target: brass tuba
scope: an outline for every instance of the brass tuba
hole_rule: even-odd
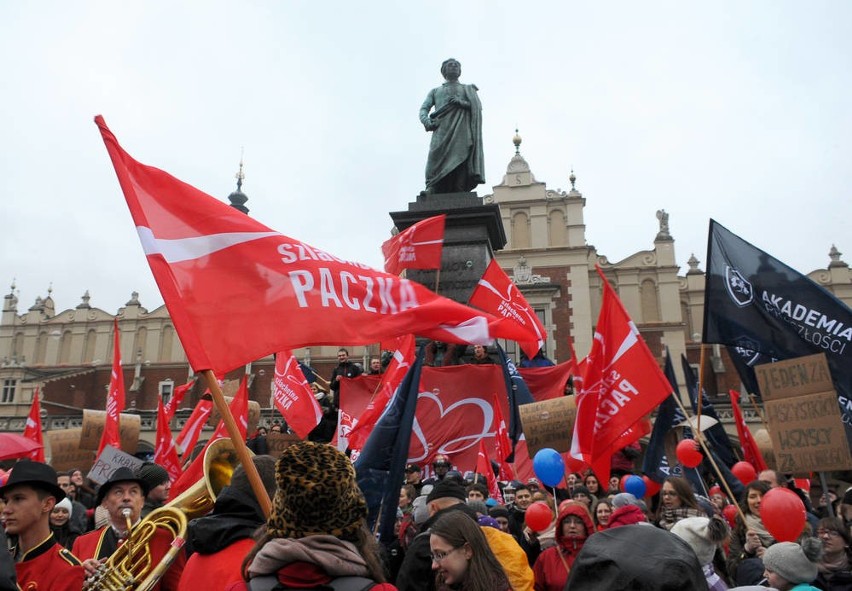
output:
[[[230,439],[224,438],[211,443],[204,454],[203,477],[192,486],[166,505],[153,511],[129,532],[128,538],[86,582],[83,589],[87,591],[148,591],[158,582],[182,549],[185,539],[188,521],[201,516],[212,510],[216,497],[222,489],[229,484],[233,473],[239,462],[234,446]],[[173,539],[169,550],[159,562],[154,563],[150,550],[150,542],[158,528],[166,530]]]

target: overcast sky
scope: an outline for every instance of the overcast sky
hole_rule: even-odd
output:
[[[233,190],[242,148],[250,214],[274,229],[344,257],[380,267],[380,246],[392,226],[388,211],[403,210],[421,189],[429,137],[418,121],[418,110],[428,90],[442,82],[438,67],[450,55],[462,61],[462,82],[477,84],[482,104],[487,181],[478,194],[492,193],[513,154],[512,137],[517,125],[524,140],[521,150],[538,181],[567,190],[572,166],[586,202],[587,241],[614,262],[653,245],[657,209],[666,208],[682,274],[693,251],[704,267],[709,217],[803,273],[826,267],[832,243],[852,262],[852,197],[852,2],[719,1],[710,3],[564,2],[64,2],[2,2],[0,53],[4,82],[0,98],[0,291],[7,294],[13,278],[20,292],[20,313],[51,285],[58,311],[76,306],[85,290],[91,291],[91,304],[114,314],[135,289],[148,310],[162,304],[93,117],[102,114],[124,148],[139,161],[160,168],[222,200]]]

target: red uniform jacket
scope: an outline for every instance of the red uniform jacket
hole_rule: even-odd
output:
[[[109,557],[118,545],[124,542],[118,542],[114,530],[108,525],[100,529],[83,535],[75,540],[72,550],[73,554],[83,561],[90,558],[100,559]],[[182,571],[186,562],[185,552],[181,551],[174,560],[169,568],[152,591],[177,591]],[[168,551],[172,542],[172,537],[166,530],[158,528],[150,543],[150,551],[154,564],[158,563]]]
[[[15,566],[18,587],[23,591],[78,591],[82,588],[85,577],[85,572],[79,561],[71,552],[60,545],[52,535],[36,547],[28,551]]]
[[[225,589],[231,584],[243,581],[241,570],[242,561],[256,543],[250,537],[234,542],[218,552],[206,555],[196,552],[189,557],[183,570],[178,591],[187,591]]]

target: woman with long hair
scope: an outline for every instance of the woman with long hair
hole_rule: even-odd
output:
[[[608,527],[609,521],[614,509],[612,501],[608,498],[601,498],[594,507],[593,515],[596,531],[602,531]]]
[[[508,579],[501,565],[491,550],[480,527],[471,517],[460,511],[451,511],[439,518],[430,528],[430,544],[432,563],[432,568],[436,575],[435,586],[436,591],[444,591],[451,589],[458,591],[511,591]]]
[[[770,484],[756,479],[747,485],[740,503],[740,508],[745,517],[745,522],[738,514],[732,533],[729,550],[727,564],[728,573],[731,581],[738,585],[749,585],[758,584],[763,577],[763,565],[761,560],[766,549],[777,542],[766,529],[760,515],[760,507],[762,498],[770,489]]]
[[[852,590],[852,536],[841,518],[823,518],[818,522],[816,532],[818,538],[822,541],[824,552],[821,560],[817,565],[819,573],[813,585],[827,591]]]
[[[670,530],[679,520],[691,517],[707,516],[699,507],[690,483],[686,479],[678,477],[667,477],[664,482],[660,492],[660,504],[657,514],[657,523],[662,529]]]
[[[351,462],[344,454],[327,444],[302,441],[288,446],[282,453],[275,467],[276,490],[267,522],[267,529],[243,561],[243,576],[245,581],[226,587],[226,591],[253,589],[262,584],[280,584],[287,588],[311,588],[330,584],[340,578],[362,579],[361,588],[372,582],[374,591],[394,591],[396,587],[386,582],[378,544],[366,527],[367,508],[365,498],[355,482],[355,472]]]
[[[595,475],[590,472],[585,477],[584,481],[584,485],[589,491],[593,496],[597,497],[601,495],[601,489],[599,481]]]

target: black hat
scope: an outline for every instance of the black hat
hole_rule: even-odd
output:
[[[571,496],[572,498],[578,494],[582,494],[586,496],[591,499],[593,495],[591,493],[587,487],[583,486],[576,486],[572,491]]]
[[[465,488],[460,484],[453,480],[449,480],[445,479],[435,484],[432,490],[427,497],[427,504],[435,500],[445,498],[455,498],[464,501],[467,499]]]
[[[21,484],[26,484],[36,488],[45,490],[55,497],[56,501],[58,502],[65,498],[66,494],[57,484],[57,473],[52,467],[44,463],[28,460],[20,460],[12,468],[11,473],[4,486],[0,487],[0,496],[9,488]]]
[[[145,482],[150,490],[169,481],[170,480],[169,473],[161,466],[152,462],[145,462],[137,469],[136,473],[137,477]]]
[[[113,485],[122,482],[136,482],[141,487],[144,497],[149,492],[149,488],[145,481],[139,478],[134,474],[133,470],[127,467],[120,467],[110,476],[108,480],[101,485],[97,492],[96,501],[95,506],[101,505],[102,501]]]
[[[419,473],[421,472],[421,468],[416,464],[412,463],[406,465],[404,471],[409,473],[413,472],[417,472]]]

